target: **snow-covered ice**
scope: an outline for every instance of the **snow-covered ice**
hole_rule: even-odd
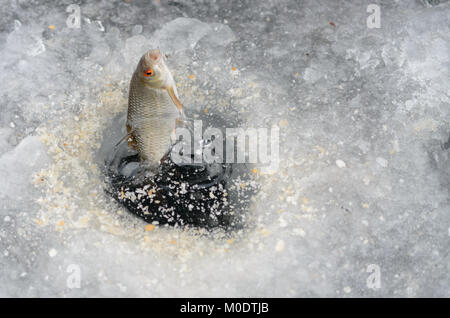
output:
[[[0,296],[230,296],[320,296],[343,297],[450,296],[449,258],[450,228],[450,1],[376,1],[380,9],[380,28],[369,28],[367,7],[372,1],[293,0],[248,2],[179,0],[175,1],[80,1],[80,28],[67,23],[71,1],[0,1],[0,21]],[[140,55],[153,46],[165,51],[188,115],[239,127],[280,127],[280,166],[275,174],[260,174],[258,169],[253,170],[261,188],[249,208],[249,229],[232,233],[210,233],[147,225],[105,195],[101,168],[107,147],[123,137],[129,79]],[[74,270],[79,272],[79,284],[73,284]],[[368,282],[376,273],[380,285]]]

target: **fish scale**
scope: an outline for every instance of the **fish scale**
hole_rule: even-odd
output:
[[[179,117],[179,112],[166,90],[157,88],[153,88],[145,85],[135,72],[132,79],[130,86],[127,122],[131,129],[131,135],[138,151],[142,159],[147,160],[152,165],[158,165],[159,161],[167,152],[171,146],[175,131],[177,120]]]

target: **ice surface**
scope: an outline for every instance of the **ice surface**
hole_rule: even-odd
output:
[[[82,1],[80,29],[67,27],[69,1],[29,3],[22,1],[5,1],[0,7],[0,179],[0,296],[344,296],[449,296],[450,190],[450,29],[450,1],[377,1],[381,11],[381,29],[366,27],[368,1],[262,1],[258,2],[202,1]],[[239,127],[280,127],[280,168],[274,175],[260,175],[259,169],[253,170],[262,188],[247,211],[250,217],[248,230],[234,233],[207,233],[162,227],[151,227],[120,207],[104,191],[101,166],[108,149],[124,135],[124,120],[129,79],[139,57],[150,47],[161,47],[166,53],[188,116],[204,119],[204,126]],[[370,264],[380,269],[380,289],[368,284]],[[68,283],[74,268],[80,270],[80,289]]]
[[[29,193],[28,189],[32,187],[31,182],[31,173],[43,167],[49,160],[45,147],[36,136],[28,136],[19,143],[13,150],[3,153],[0,159],[0,177],[4,185],[0,189],[0,195],[9,199],[10,200],[21,199]]]

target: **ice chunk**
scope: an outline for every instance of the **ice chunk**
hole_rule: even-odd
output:
[[[337,161],[336,159],[336,165],[340,168],[345,168],[346,166],[345,162],[342,160],[338,159]]]
[[[152,42],[158,45],[163,50],[168,53],[174,53],[178,51],[189,49],[193,49],[199,40],[211,31],[211,27],[206,23],[204,23],[196,19],[182,18],[178,18],[165,25],[153,35]]]
[[[55,257],[57,254],[58,253],[56,249],[52,248],[53,249],[50,249],[48,253],[51,258]]]
[[[184,18],[178,18],[165,25],[152,36],[151,43],[161,48],[165,52],[170,54],[189,49],[193,49],[202,38],[210,45],[215,46],[223,46],[229,43],[235,39],[234,33],[232,31],[228,26],[218,23],[212,24],[207,24],[196,19]]]
[[[28,136],[20,142],[18,146],[0,156],[0,178],[2,181],[2,185],[0,188],[0,195],[15,199],[27,196],[31,187],[32,173],[36,173],[48,163],[49,159],[46,148],[40,141],[38,137],[34,136]]]
[[[19,20],[15,20],[14,27],[14,31],[9,34],[7,38],[7,43],[12,50],[20,55],[25,54],[31,56],[36,56],[44,52],[45,52],[46,48],[40,35],[42,28],[35,26],[30,27],[28,26],[23,26]]]
[[[236,36],[229,26],[223,24],[217,23],[209,24],[210,28],[209,32],[201,39],[201,41],[213,47],[221,46],[225,46],[230,43],[236,40]]]
[[[9,139],[12,135],[14,131],[13,129],[9,128],[0,128],[0,155],[7,152],[8,151],[12,148],[12,146],[9,142]]]
[[[147,51],[152,48],[156,48],[158,46],[153,42],[149,41],[145,36],[141,35],[136,35],[129,38],[125,41],[125,45],[123,49],[123,53],[126,61],[134,65],[136,65],[142,55]]]
[[[448,2],[448,0],[421,0],[421,1],[424,5],[429,7],[434,6]]]
[[[377,157],[376,160],[376,161],[380,166],[385,168],[386,167],[388,166],[388,161],[385,159],[381,157]]]

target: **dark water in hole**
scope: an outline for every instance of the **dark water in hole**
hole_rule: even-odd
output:
[[[104,133],[104,141],[99,153],[103,166],[107,193],[124,206],[132,213],[142,218],[148,223],[163,224],[174,226],[189,226],[210,229],[218,228],[229,229],[241,229],[247,225],[248,216],[247,211],[252,197],[258,190],[259,186],[247,165],[223,163],[175,164],[170,158],[170,154],[161,164],[157,171],[150,171],[139,159],[136,152],[130,149],[125,141],[116,148],[113,147],[124,134],[125,117],[122,115],[117,117]],[[219,117],[209,118],[203,121],[204,126],[210,125],[218,128],[231,126]]]

